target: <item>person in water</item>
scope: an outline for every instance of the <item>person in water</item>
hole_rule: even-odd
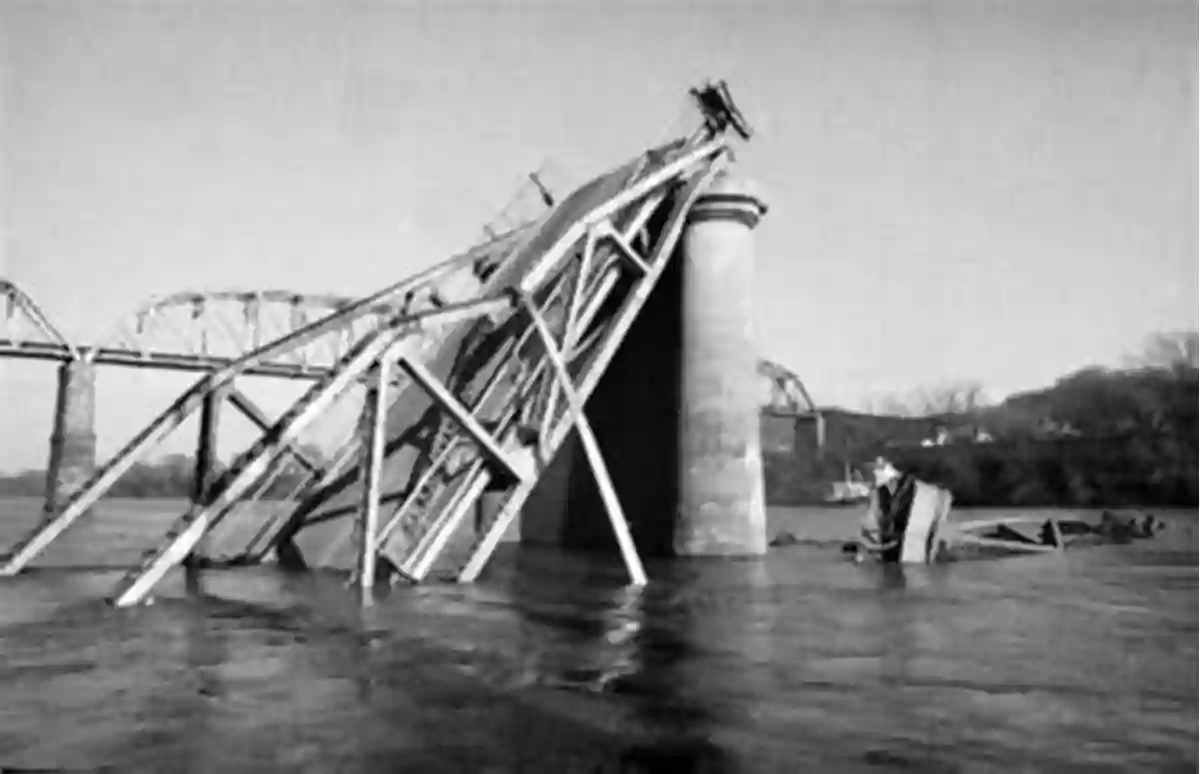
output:
[[[867,511],[861,524],[860,543],[862,550],[877,555],[880,561],[893,563],[899,561],[904,537],[916,489],[916,479],[912,476],[901,472],[888,460],[879,456],[874,467],[874,483]],[[859,560],[865,558],[860,553]]]

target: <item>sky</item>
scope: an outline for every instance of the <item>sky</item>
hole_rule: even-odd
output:
[[[470,244],[528,172],[549,160],[554,177],[577,184],[681,130],[687,88],[722,77],[758,134],[739,154],[739,172],[760,184],[772,208],[756,234],[760,350],[798,373],[819,404],[852,406],[946,381],[980,381],[993,397],[1041,386],[1080,366],[1119,362],[1151,331],[1197,326],[1197,4],[1156,0],[995,0],[659,2],[256,1],[150,2],[8,0],[0,5],[0,275],[22,286],[73,340],[90,344],[148,296],[179,290],[275,287],[358,295],[398,280]],[[0,469],[44,465],[53,404],[53,366],[0,360]],[[102,453],[113,451],[189,383],[188,377],[109,370],[100,376],[98,434]]]

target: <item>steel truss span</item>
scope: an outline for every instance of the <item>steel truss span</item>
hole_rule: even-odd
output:
[[[90,359],[101,364],[153,363],[152,326],[191,346],[168,354],[177,360],[163,367],[183,368],[185,352],[205,374],[136,435],[54,514],[18,542],[0,568],[0,575],[17,574],[193,414],[210,412],[226,401],[257,420],[259,438],[238,454],[114,589],[110,600],[119,607],[141,603],[171,569],[193,556],[203,539],[220,537],[223,524],[246,523],[248,504],[258,504],[250,531],[225,530],[240,542],[212,563],[258,562],[314,525],[339,520],[343,528],[328,550],[354,552],[360,583],[372,584],[379,562],[413,583],[444,575],[465,583],[476,580],[546,468],[572,431],[577,432],[633,585],[647,580],[584,407],[674,255],[689,211],[729,161],[732,138],[751,135],[722,83],[693,92],[703,120],[695,133],[660,144],[557,201],[547,193],[543,215],[488,238],[477,247],[361,300],[277,293],[178,294],[143,307],[99,346],[70,348],[23,293],[19,311],[39,332],[42,347],[57,359]],[[314,423],[329,415],[345,416],[345,441],[331,459],[304,465],[306,473],[284,500],[263,501],[263,494],[299,456],[297,441]],[[258,373],[311,380],[305,392],[277,419],[264,416],[237,390],[237,380]],[[0,340],[0,355],[37,356],[27,341]],[[495,506],[472,526],[464,525],[486,493]],[[226,321],[226,338],[214,339],[216,314]],[[205,317],[214,325],[186,326]]]

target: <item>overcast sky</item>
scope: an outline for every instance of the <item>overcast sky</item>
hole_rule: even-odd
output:
[[[686,89],[710,77],[724,77],[759,134],[741,156],[741,167],[767,190],[772,210],[757,234],[761,351],[799,372],[819,403],[845,405],[952,379],[979,379],[996,395],[1041,385],[1083,365],[1116,362],[1152,330],[1195,326],[1197,317],[1196,4],[1182,1],[874,2],[406,2],[8,2],[1,3],[3,195],[0,199],[0,274],[23,286],[71,336],[89,343],[148,295],[186,288],[278,287],[363,295],[469,244],[526,172],[550,158],[557,177],[575,182],[616,165],[677,127]],[[52,408],[53,368],[3,361],[0,365],[0,468],[43,464]],[[188,383],[186,379],[104,371],[99,391],[101,450],[112,451]]]

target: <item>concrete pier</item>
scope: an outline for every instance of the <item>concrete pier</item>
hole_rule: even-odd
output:
[[[679,414],[680,293],[682,286],[680,260],[673,258],[585,407],[640,555],[660,556],[673,554],[674,516],[679,499],[677,475]],[[527,545],[552,545],[580,551],[616,551],[616,542],[590,467],[576,435],[572,434],[544,475],[521,514],[520,541]]]
[[[225,395],[225,390],[217,390],[205,395],[201,407],[191,500],[196,505],[207,506],[213,498],[213,486],[219,475],[217,452],[220,422]]]
[[[760,555],[766,552],[766,517],[760,425],[761,384],[757,372],[758,348],[753,336],[754,278],[753,231],[767,208],[742,182],[723,174],[689,214],[681,251],[683,288],[680,301],[682,322],[679,470],[680,499],[673,546],[677,555]]]
[[[191,495],[191,501],[194,505],[203,507],[209,505],[215,497],[214,486],[220,474],[217,453],[220,423],[226,390],[222,389],[210,393],[205,396],[201,407]],[[195,567],[197,557],[214,558],[214,535],[210,533],[200,540],[192,552],[184,561],[185,567]]]
[[[720,177],[693,209],[677,255],[668,267],[587,405],[587,412],[642,556],[757,555],[767,551],[760,425],[761,383],[757,373],[758,348],[752,337],[753,297],[753,229],[767,207],[729,176]],[[587,463],[574,439],[563,447],[521,515],[521,541],[529,545],[557,545],[576,550],[613,550],[615,543]]]
[[[96,470],[95,401],[95,365],[81,361],[71,361],[62,364],[58,370],[56,405],[47,470],[45,512],[50,515],[60,511],[71,494],[83,486]]]

